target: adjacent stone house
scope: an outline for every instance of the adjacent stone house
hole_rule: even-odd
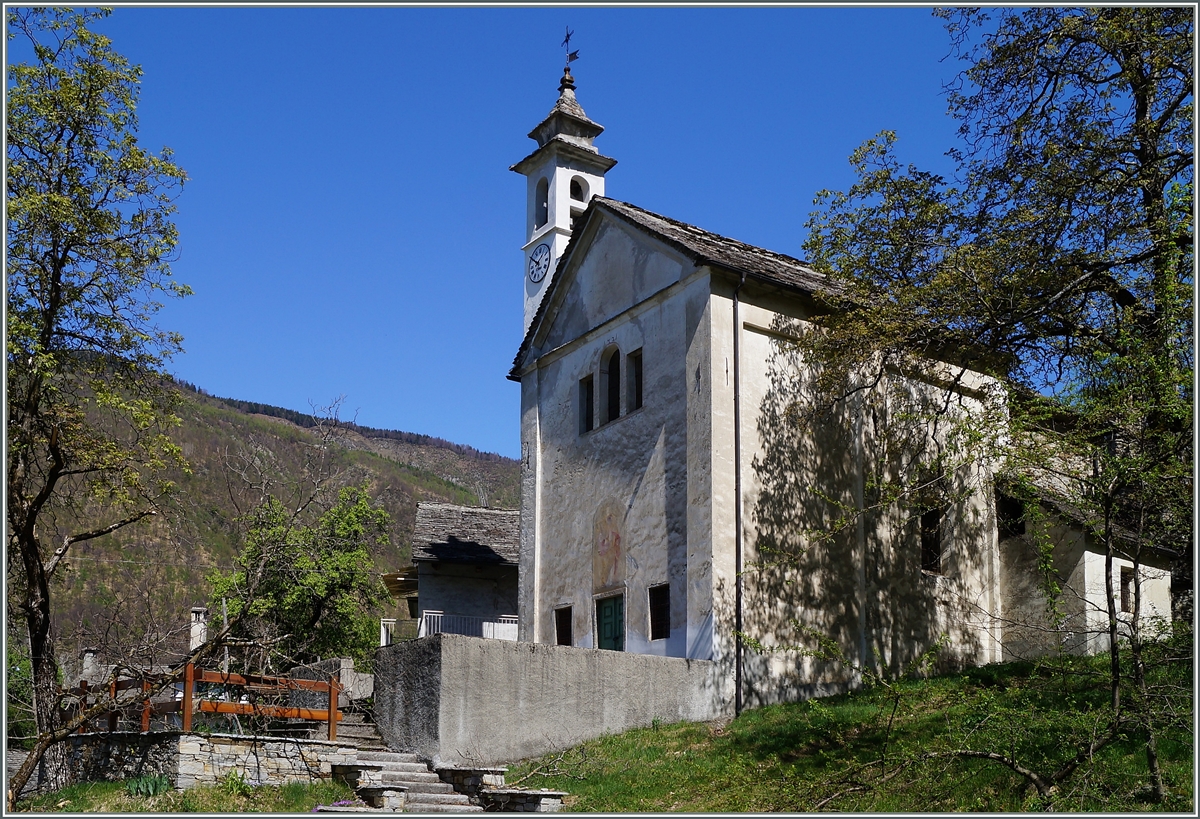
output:
[[[519,511],[469,507],[445,503],[419,502],[417,509],[412,546],[413,565],[384,576],[384,581],[395,598],[405,601],[410,618],[417,621],[413,637],[445,632],[516,640]]]

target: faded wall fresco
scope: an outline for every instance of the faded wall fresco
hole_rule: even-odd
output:
[[[626,506],[614,500],[609,500],[600,505],[593,518],[592,540],[593,544],[593,591],[597,593],[611,590],[623,586],[625,579],[625,561],[623,528]]]

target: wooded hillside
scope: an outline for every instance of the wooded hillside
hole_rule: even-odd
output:
[[[215,568],[230,568],[237,546],[237,518],[246,508],[248,479],[265,474],[281,487],[302,481],[305,460],[320,443],[321,432],[311,415],[262,404],[213,397],[189,385],[182,385],[179,412],[182,423],[172,436],[180,444],[190,469],[171,475],[178,487],[165,514],[72,548],[68,569],[54,599],[61,660],[69,680],[77,673],[81,647],[133,640],[148,622],[179,628],[182,640],[190,608],[208,603],[210,588],[204,577]],[[417,501],[429,499],[463,504],[515,508],[519,501],[519,470],[517,461],[427,436],[339,423],[331,436],[336,485],[365,484],[391,516],[391,547],[374,554],[376,569],[382,573],[408,564]]]

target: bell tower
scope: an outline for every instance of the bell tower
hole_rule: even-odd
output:
[[[524,253],[524,316],[523,333],[527,332],[544,294],[555,274],[556,266],[570,238],[574,220],[583,212],[592,196],[604,196],[604,174],[616,164],[617,160],[601,155],[592,142],[603,130],[602,126],[588,118],[575,96],[575,86],[568,63],[559,86],[560,96],[548,116],[528,134],[538,145],[534,152],[509,168],[527,177],[527,226]]]

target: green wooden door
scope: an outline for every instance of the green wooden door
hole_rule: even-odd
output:
[[[623,596],[616,596],[597,601],[597,616],[599,648],[613,650],[622,651],[624,646],[623,601]]]

